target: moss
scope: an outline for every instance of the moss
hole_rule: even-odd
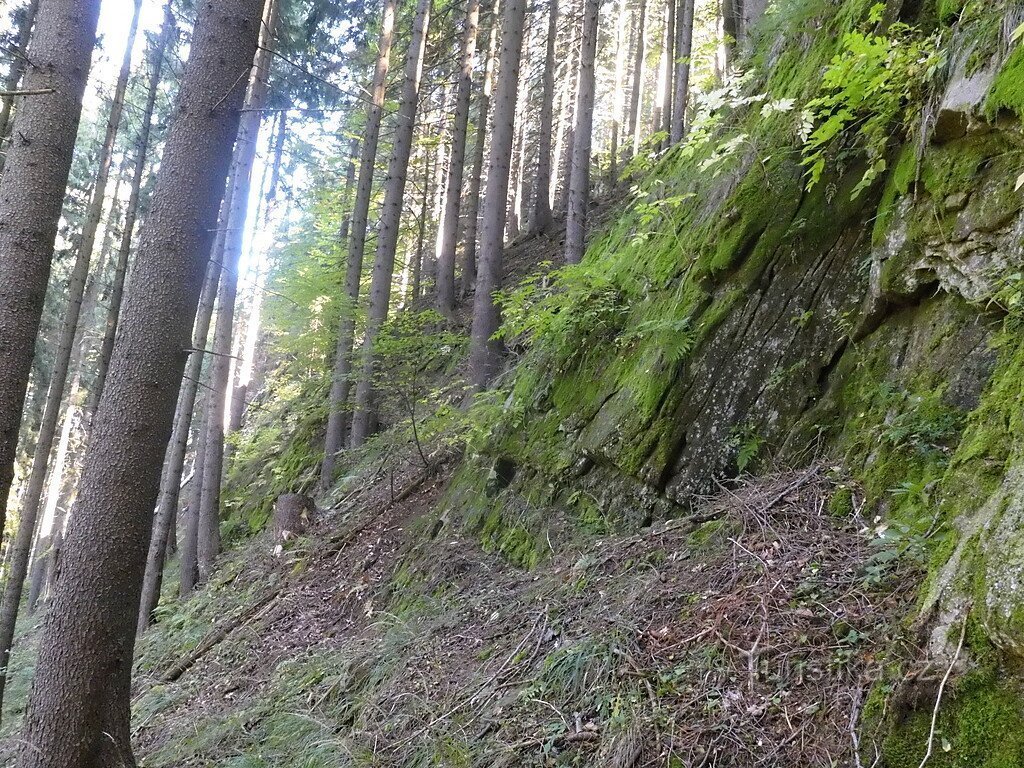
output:
[[[855,499],[853,489],[846,485],[839,485],[835,490],[829,500],[828,507],[829,512],[832,516],[845,519],[849,518],[853,515],[855,508]]]
[[[961,677],[945,695],[937,726],[934,747],[929,765],[939,768],[1016,768],[1024,764],[1024,713],[1021,702],[1021,691],[997,667],[987,664]],[[924,757],[930,732],[932,711],[930,707],[923,706],[904,715],[881,742],[886,767],[892,768],[916,768]]]
[[[990,117],[994,117],[1000,110],[1007,110],[1016,114],[1019,118],[1024,119],[1024,45],[1019,45],[1002,67],[986,99],[985,110]]]
[[[918,167],[917,149],[911,144],[906,144],[900,149],[892,171],[887,178],[878,207],[872,233],[872,243],[877,247],[883,243],[890,230],[899,199],[907,194],[915,181]]]

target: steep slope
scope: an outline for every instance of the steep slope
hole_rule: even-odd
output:
[[[321,505],[327,509],[316,530],[275,556],[266,533],[230,552],[215,583],[183,608],[172,605],[139,651],[135,733],[148,766],[853,765],[1010,768],[1024,764],[1022,541],[1024,506],[1024,356],[1020,310],[1024,286],[1024,195],[1015,189],[1024,167],[1024,50],[1014,40],[1024,3],[968,0],[786,0],[768,11],[749,47],[748,76],[707,100],[687,144],[635,166],[639,185],[595,237],[583,265],[526,281],[505,303],[513,363],[497,389],[466,416],[445,410],[423,428],[421,454],[399,426],[357,457]],[[298,413],[253,419],[231,503],[234,524],[261,525],[276,492],[311,485],[323,412],[319,402]],[[550,246],[526,241],[515,250],[528,263]]]

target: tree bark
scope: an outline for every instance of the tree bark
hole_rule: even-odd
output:
[[[3,91],[8,94],[17,90],[27,64],[27,52],[32,30],[41,0],[30,0],[29,4],[21,10],[13,48],[10,69],[3,85]],[[15,97],[11,95],[4,95],[0,101],[0,175],[3,171],[5,162],[3,147],[6,140]]]
[[[653,122],[653,131],[664,131],[667,137],[671,132],[672,98],[674,90],[673,81],[674,69],[674,49],[676,22],[676,0],[666,0],[665,19],[657,96]]]
[[[339,242],[348,243],[350,236],[352,212],[352,197],[355,190],[357,166],[357,160],[359,156],[361,143],[359,138],[351,138],[350,143],[350,155],[346,170],[346,177],[343,202],[344,208],[343,216],[339,231]],[[272,200],[273,186],[268,196],[268,211],[269,204]],[[275,153],[276,163],[280,164],[280,153]]]
[[[188,442],[202,373],[203,353],[208,340],[214,304],[222,272],[221,266],[211,261],[208,266],[193,332],[192,348],[179,391],[171,437],[166,449],[164,463],[142,589],[138,627],[140,634],[147,628],[159,600],[166,549],[175,521]],[[179,591],[183,597],[192,593],[197,582],[197,539],[198,525],[189,530],[181,550]],[[205,444],[201,439],[206,431],[199,429],[196,438],[197,452],[205,452]],[[192,481],[201,487],[200,479],[194,476]],[[200,458],[197,454],[197,467],[201,467]],[[193,504],[192,511],[199,507]]]
[[[130,677],[143,572],[164,451],[171,432],[178,387],[185,365],[191,322],[195,314],[242,106],[244,76],[253,64],[260,24],[260,0],[222,0],[198,4],[198,17],[151,208],[142,232],[137,261],[129,283],[107,383],[97,412],[77,498],[67,531],[55,599],[48,613],[18,755],[17,768],[109,768],[135,765],[129,735]]]
[[[519,76],[517,93],[515,97],[514,139],[510,164],[505,238],[506,242],[514,240],[521,234],[522,194],[522,182],[524,174],[524,151],[528,126],[528,112],[530,45],[532,26],[532,15],[529,8],[525,17],[520,55],[520,69],[525,58],[528,70]]]
[[[412,256],[411,275],[411,300],[417,300],[421,294],[423,279],[423,267],[425,259],[425,251],[428,210],[428,204],[430,193],[430,183],[434,175],[436,156],[426,151],[422,151],[422,159],[424,172],[423,176],[417,228],[416,246]]]
[[[720,0],[720,9],[723,35],[722,46],[722,74],[723,80],[731,72],[737,48],[743,34],[743,17],[742,0]]]
[[[224,435],[226,403],[230,382],[232,341],[234,329],[239,267],[248,217],[252,170],[255,160],[261,124],[262,110],[269,92],[269,77],[272,48],[279,16],[280,0],[266,0],[261,43],[255,64],[235,147],[230,201],[225,229],[222,262],[223,273],[220,281],[206,416],[206,452],[202,472],[202,501],[197,510],[199,518],[198,561],[200,582],[206,582],[212,573],[214,561],[220,550],[219,526],[222,476],[224,465]]]
[[[690,60],[692,51],[695,0],[682,0],[682,4],[676,38],[675,90],[673,100],[673,110],[670,140],[673,145],[679,143],[685,135],[686,110],[689,96],[689,83],[691,68]]]
[[[77,480],[76,464],[80,457],[72,457],[75,461],[68,465],[72,435],[78,423],[86,393],[82,392],[82,377],[94,351],[95,341],[91,331],[99,301],[100,284],[106,274],[110,273],[115,230],[119,216],[120,186],[128,165],[126,161],[120,170],[112,195],[110,208],[107,215],[100,261],[85,290],[82,312],[83,318],[75,338],[69,370],[73,371],[63,407],[63,414],[56,452],[49,464],[42,515],[37,525],[30,563],[28,609],[34,611],[42,593],[49,562],[54,549],[53,530],[64,525],[57,511],[61,499],[67,499]]]
[[[480,247],[480,266],[476,289],[471,334],[470,371],[471,383],[476,390],[483,390],[498,372],[502,353],[500,342],[492,338],[500,325],[499,309],[494,300],[494,292],[500,289],[503,278],[503,254],[509,180],[515,129],[515,119],[526,8],[525,0],[508,0],[503,13],[500,64],[495,96],[496,102],[487,175]]]
[[[632,143],[632,153],[635,157],[639,152],[641,139],[641,122],[640,115],[643,91],[646,37],[646,22],[647,0],[639,0],[639,5],[636,31],[634,42],[634,56],[631,93],[629,110],[628,129],[629,136]]]
[[[450,160],[439,246],[436,285],[436,305],[438,312],[451,319],[455,308],[455,279],[456,251],[463,186],[472,85],[472,75],[478,29],[480,0],[467,0],[467,4],[462,45],[462,57],[456,96]]]
[[[357,187],[351,218],[351,235],[348,241],[348,254],[345,283],[345,303],[343,307],[335,355],[327,430],[325,440],[325,454],[320,473],[320,486],[325,489],[333,484],[337,453],[343,448],[348,421],[348,405],[351,388],[352,360],[355,332],[356,315],[362,278],[365,246],[380,130],[389,69],[397,0],[384,0],[378,46],[378,53],[372,85],[371,103],[368,109],[361,154]]]
[[[29,477],[20,505],[20,519],[0,613],[0,706],[2,704],[6,681],[6,672],[32,546],[50,455],[55,437],[80,318],[92,254],[106,199],[106,190],[131,67],[131,62],[142,0],[135,0],[131,24],[98,161],[98,171],[69,284],[67,306],[61,329]]]
[[[476,125],[475,130],[473,167],[467,199],[466,226],[463,238],[463,253],[460,295],[465,298],[473,288],[476,278],[476,263],[478,222],[485,153],[498,36],[498,16],[500,9],[500,0],[495,0],[491,12],[492,17],[482,85],[478,96]]]
[[[599,0],[585,0],[583,35],[581,44],[580,83],[577,104],[569,195],[565,251],[565,259],[568,264],[576,264],[582,260],[584,253],[590,190],[590,161],[595,90],[595,60],[598,28]]]
[[[397,126],[385,184],[385,195],[382,208],[371,285],[367,328],[360,353],[361,368],[355,396],[355,410],[352,423],[351,442],[353,447],[361,447],[369,433],[373,416],[373,386],[374,344],[381,328],[388,315],[393,274],[419,95],[419,88],[432,0],[418,0],[407,57],[401,101],[397,115]]]
[[[558,112],[552,162],[553,174],[550,195],[553,216],[562,210],[564,201],[564,188],[568,177],[566,159],[571,153],[566,151],[567,143],[571,145],[570,135],[571,131],[571,114],[575,97],[572,86],[572,54],[562,64],[563,73],[559,79]],[[573,30],[571,26],[567,31],[569,37],[573,37]],[[571,1],[567,9],[571,11]]]
[[[535,234],[549,230],[552,225],[551,192],[552,182],[552,140],[554,111],[556,52],[559,12],[558,0],[549,0],[548,23],[539,124],[540,125],[534,207],[530,231]]]
[[[608,182],[610,188],[614,188],[618,182],[619,157],[620,149],[620,138],[624,108],[627,46],[626,35],[626,30],[628,23],[628,12],[626,0],[618,0],[619,4],[617,20],[615,26],[615,47],[614,82]]]
[[[156,101],[162,76],[165,52],[176,32],[176,23],[168,4],[160,37],[154,52],[146,102],[141,120],[136,146],[136,155],[131,187],[114,274],[109,288],[108,307],[103,338],[98,359],[95,380],[86,408],[85,417],[88,425],[96,409],[105,383],[114,342],[123,296],[123,291],[135,228],[141,204],[141,195],[150,143]]]
[[[444,214],[445,198],[445,181],[447,177],[447,152],[448,144],[445,140],[443,127],[444,117],[452,111],[447,98],[447,88],[442,88],[438,106],[439,124],[436,131],[439,138],[434,149],[434,172],[429,191],[432,201],[430,222],[434,225],[431,228],[432,248],[424,251],[425,256],[422,267],[422,283],[424,295],[436,291],[436,280],[439,251],[440,223]]]
[[[37,65],[25,71],[25,89],[53,89],[52,93],[27,98],[15,116],[12,133],[18,138],[7,151],[5,172],[0,178],[0,323],[0,532],[4,526],[22,413],[64,197],[72,159],[99,12],[99,0],[66,0],[49,2],[38,12],[29,57]]]

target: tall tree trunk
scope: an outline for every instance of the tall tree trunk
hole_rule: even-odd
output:
[[[120,185],[128,165],[125,161],[118,175],[107,216],[99,265],[87,284],[83,300],[83,315],[74,344],[69,370],[73,371],[64,404],[60,435],[57,441],[57,449],[49,466],[43,514],[38,524],[30,563],[28,609],[34,611],[43,590],[48,565],[54,550],[53,533],[56,527],[63,527],[63,520],[58,520],[57,510],[69,487],[73,487],[77,473],[74,466],[68,466],[71,440],[81,412],[85,393],[81,391],[83,374],[94,351],[95,341],[91,331],[100,297],[100,283],[112,268],[111,260],[115,231],[119,217]]]
[[[357,166],[357,160],[359,156],[361,141],[355,137],[350,140],[350,152],[349,161],[346,168],[346,177],[343,202],[344,209],[343,218],[339,230],[339,239],[341,243],[347,244],[350,236],[352,212],[352,199],[355,189]],[[267,203],[268,211],[273,198],[274,190],[272,185],[267,197]],[[275,163],[279,165],[281,156],[280,151],[275,151]]]
[[[5,161],[4,144],[6,140],[15,97],[11,93],[16,91],[26,68],[28,47],[40,0],[31,0],[20,12],[13,49],[11,52],[12,58],[9,72],[3,83],[3,91],[7,94],[0,98],[0,173],[3,172]]]
[[[417,219],[417,235],[415,249],[412,256],[411,275],[411,297],[414,301],[420,297],[422,290],[428,211],[428,203],[430,195],[430,183],[434,175],[435,155],[425,149],[421,152],[424,172],[423,176],[419,211]]]
[[[56,594],[46,621],[18,755],[17,768],[108,768],[134,766],[129,734],[130,682],[138,606],[149,538],[165,446],[168,441],[193,318],[195,314],[244,97],[244,75],[252,66],[260,25],[260,0],[220,0],[198,4],[198,17],[151,208],[142,232],[137,259],[127,290],[107,383],[97,412],[77,498],[67,530]]]
[[[23,82],[26,90],[53,91],[25,97],[15,116],[12,134],[18,137],[7,152],[5,173],[0,177],[0,289],[0,481],[0,531],[3,531],[23,408],[59,222],[67,184],[99,14],[99,0],[68,0],[47,3],[38,12],[29,57],[35,66],[26,71]]]
[[[599,0],[586,0],[584,14],[580,69],[580,83],[577,103],[566,234],[565,259],[569,265],[581,262],[584,254],[590,191],[590,164],[595,86],[595,63],[598,27]]]
[[[507,241],[516,239],[521,234],[522,196],[522,182],[524,174],[524,152],[528,127],[528,101],[530,78],[528,69],[518,80],[518,89],[515,98],[514,137],[512,155],[510,163],[508,212],[507,216],[505,237]],[[520,68],[524,59],[529,67],[530,61],[530,47],[533,18],[528,9],[524,20],[523,39],[520,54]]]
[[[98,162],[98,170],[69,286],[68,303],[61,330],[29,477],[20,505],[20,519],[0,613],[0,706],[6,684],[6,670],[12,643],[51,451],[56,434],[71,358],[74,350],[91,258],[106,199],[106,190],[131,67],[131,62],[142,0],[135,0],[134,11]]]
[[[462,194],[471,97],[473,64],[475,55],[480,5],[479,0],[467,0],[462,47],[462,57],[456,95],[449,170],[447,180],[443,218],[439,240],[436,288],[436,306],[438,311],[450,319],[453,315],[455,306],[455,277],[456,251]]]
[[[740,44],[745,40],[745,18],[743,0],[721,0],[722,25],[725,37],[724,43],[726,50],[726,63],[725,67],[727,72],[731,69],[731,63]]]
[[[221,489],[224,460],[224,421],[231,367],[231,355],[239,268],[248,216],[252,171],[255,160],[261,123],[261,112],[269,92],[269,76],[272,47],[279,16],[280,0],[266,0],[261,41],[237,138],[234,161],[231,173],[234,179],[224,234],[223,272],[219,287],[218,304],[206,415],[206,453],[202,471],[202,499],[198,511],[199,519],[198,562],[200,581],[205,582],[212,573],[214,561],[221,548],[219,531]]]
[[[628,132],[632,145],[632,155],[638,155],[641,141],[641,122],[640,115],[643,93],[646,35],[646,22],[647,0],[639,0],[639,5],[636,30],[634,38],[634,56],[628,125]]]
[[[472,290],[476,279],[476,262],[478,222],[486,143],[498,39],[498,17],[500,9],[500,0],[494,0],[491,12],[491,23],[482,85],[478,97],[474,144],[474,156],[467,201],[466,224],[463,240],[463,255],[460,293],[463,298]]]
[[[572,152],[566,152],[566,145],[571,143],[570,138],[573,104],[575,100],[572,85],[572,55],[562,62],[563,75],[559,78],[558,113],[552,162],[553,176],[551,180],[550,198],[553,218],[555,211],[561,211],[561,205],[564,201],[563,187],[567,179],[565,158]],[[572,28],[570,27],[568,36],[572,37]]]
[[[356,315],[362,278],[364,255],[376,160],[394,30],[395,13],[397,0],[384,0],[378,48],[378,53],[372,85],[371,103],[367,112],[356,192],[351,218],[351,234],[348,245],[345,285],[345,298],[335,354],[325,445],[325,456],[321,467],[320,482],[322,488],[331,487],[334,478],[337,453],[343,448],[348,421],[348,405],[351,388],[352,360],[355,333]]]
[[[146,102],[141,120],[136,146],[136,154],[131,187],[114,274],[109,288],[107,313],[102,342],[98,359],[95,379],[86,408],[86,422],[90,422],[98,404],[105,383],[114,342],[123,296],[123,291],[135,228],[141,204],[141,192],[145,174],[156,101],[162,76],[165,53],[176,32],[176,23],[168,4],[160,37],[154,50]]]
[[[695,0],[681,0],[683,6],[680,10],[676,41],[675,90],[673,100],[673,110],[670,140],[673,145],[679,143],[685,134],[686,111],[689,95],[689,83],[691,68],[690,60],[692,51]]]
[[[356,390],[351,442],[353,447],[361,447],[369,433],[373,416],[373,387],[374,345],[378,334],[388,314],[393,273],[419,96],[419,88],[432,0],[418,0],[406,62],[401,102],[398,111],[394,143],[389,162],[372,276],[367,328],[360,353],[361,368]]]
[[[564,120],[566,125],[563,155],[559,169],[560,183],[556,200],[555,208],[561,215],[565,214],[568,204],[568,194],[572,163],[572,155],[574,143],[574,128],[578,96],[582,30],[582,0],[578,3],[571,1],[569,16],[574,21],[567,29],[569,44],[569,52],[564,79],[568,85],[564,110],[560,116],[560,122]],[[575,12],[579,6],[580,12]]]
[[[613,99],[608,181],[610,189],[618,184],[619,168],[620,137],[624,107],[627,47],[626,32],[628,21],[628,12],[626,0],[618,0],[619,4],[617,20],[615,26],[615,46]]]
[[[551,228],[552,222],[551,197],[552,139],[552,131],[548,126],[553,126],[555,85],[556,52],[559,12],[559,0],[549,0],[548,24],[539,121],[540,130],[533,216],[530,229],[532,233],[544,232]]]
[[[526,11],[526,0],[508,0],[503,13],[500,64],[495,97],[496,101],[484,203],[480,249],[480,265],[475,295],[471,335],[470,370],[472,387],[482,391],[499,371],[502,352],[500,342],[492,339],[500,324],[499,310],[493,294],[501,288],[503,277],[503,254],[508,192],[515,127],[515,118]]]
[[[194,418],[197,423],[194,439],[194,454],[190,496],[184,528],[184,537],[180,544],[179,573],[179,596],[184,599],[190,596],[199,583],[198,556],[200,521],[199,511],[202,501],[203,490],[202,477],[207,445],[207,403],[209,394],[207,389],[196,404]],[[169,475],[166,471],[161,478],[163,486],[158,499],[159,504],[154,526],[154,532],[169,526],[177,505],[172,504],[168,495],[171,491]],[[162,566],[158,563],[150,570],[148,563],[159,560],[161,551],[158,547],[152,547],[152,538],[147,563],[147,575],[152,581],[144,586],[148,605],[159,598],[158,582],[162,579]],[[176,409],[175,428],[171,445],[176,446],[180,440],[187,440],[188,429],[179,434],[177,426],[183,422],[182,393],[179,393],[179,404]],[[201,356],[195,386],[209,387],[202,379]],[[143,628],[143,621],[148,623],[151,610],[143,616],[140,610],[139,628]],[[210,263],[218,275],[215,285],[219,285],[221,266]],[[207,319],[204,346],[209,333],[210,320]],[[209,301],[212,306],[217,292],[215,288]],[[180,485],[172,491],[176,498],[180,492]],[[186,448],[184,444],[180,449],[183,461]]]
[[[171,536],[178,506],[184,465],[196,401],[202,375],[203,351],[207,344],[215,300],[222,272],[221,266],[211,261],[208,267],[193,330],[192,348],[179,391],[171,437],[166,449],[164,463],[142,589],[138,629],[141,634],[148,626],[159,599],[167,543]],[[180,580],[179,587],[182,597],[187,596],[194,590],[198,577],[198,523],[188,530],[181,552]],[[205,453],[204,429],[196,432],[196,451]],[[197,504],[193,504],[189,519],[196,519]],[[194,475],[192,483],[201,488],[200,479]],[[197,455],[196,467],[201,467],[201,457]]]
[[[433,247],[425,252],[422,273],[423,294],[436,291],[436,279],[439,250],[440,223],[444,212],[445,181],[447,177],[447,153],[448,143],[445,139],[443,129],[440,124],[437,128],[439,139],[433,149],[434,158],[434,172],[430,187],[430,195],[432,200],[431,215]],[[442,89],[442,93],[439,102],[438,113],[442,120],[451,110],[448,104],[446,89]]]
[[[673,79],[674,71],[674,51],[676,20],[676,0],[666,0],[665,17],[665,22],[663,34],[663,42],[653,127],[653,131],[664,131],[667,137],[671,133],[672,99],[674,91]]]

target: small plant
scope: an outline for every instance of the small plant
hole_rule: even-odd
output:
[[[870,186],[878,176],[886,170],[886,153],[894,130],[906,129],[916,117],[927,89],[942,65],[937,36],[924,37],[917,28],[903,23],[893,23],[881,34],[866,30],[850,32],[843,37],[841,51],[832,60],[823,77],[820,96],[807,104],[802,117],[802,133],[806,139],[803,164],[807,166],[808,189],[817,184],[823,176],[828,149],[845,141],[850,143],[844,148],[867,151],[868,168],[852,192],[854,198]],[[870,28],[877,28],[882,20],[886,5],[879,3],[872,8],[867,23]]]
[[[734,430],[728,444],[736,451],[736,461],[738,472],[743,473],[749,467],[760,452],[766,441],[763,437],[757,434],[753,426],[748,424]]]
[[[383,328],[376,345],[378,366],[375,377],[376,387],[392,405],[403,420],[407,419],[413,442],[424,465],[428,464],[424,451],[424,437],[421,433],[421,422],[427,413],[436,410],[444,401],[444,393],[435,390],[429,376],[459,358],[464,338],[445,329],[444,318],[433,310],[421,312],[400,312],[393,316]]]

